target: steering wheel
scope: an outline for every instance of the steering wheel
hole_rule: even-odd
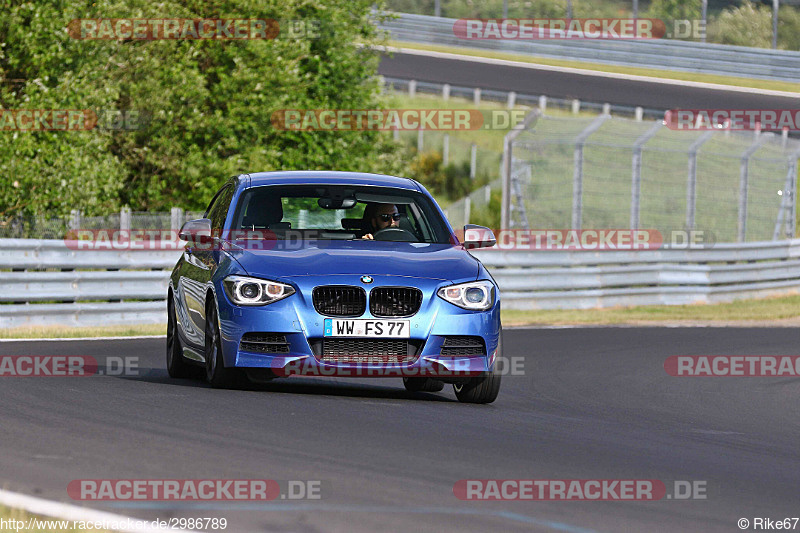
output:
[[[416,236],[412,233],[402,228],[396,227],[387,227],[377,231],[373,235],[373,239],[383,241],[406,242],[416,242],[417,240]]]

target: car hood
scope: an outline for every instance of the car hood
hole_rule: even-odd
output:
[[[405,276],[459,282],[476,280],[479,270],[479,262],[460,246],[449,244],[435,244],[371,241],[274,241],[237,241],[227,250],[249,275],[271,279],[340,274],[359,275]]]

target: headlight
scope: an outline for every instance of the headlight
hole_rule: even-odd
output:
[[[249,306],[253,306],[266,305],[277,301],[289,296],[295,292],[291,286],[282,283],[241,276],[229,276],[223,280],[223,285],[228,296],[232,302],[238,305]]]
[[[495,287],[490,281],[478,281],[443,287],[437,292],[438,296],[455,305],[462,308],[472,310],[487,310],[493,306],[495,298]]]

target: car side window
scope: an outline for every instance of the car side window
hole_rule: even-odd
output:
[[[233,195],[233,186],[227,185],[220,190],[212,201],[206,214],[206,218],[211,219],[212,228],[217,229],[222,229],[228,212]]]

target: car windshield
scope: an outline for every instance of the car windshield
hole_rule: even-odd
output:
[[[231,229],[237,231],[240,239],[312,240],[344,240],[365,239],[425,243],[450,243],[450,233],[439,211],[428,197],[418,192],[401,189],[366,186],[295,185],[291,186],[263,186],[250,188],[242,194],[236,208]]]

